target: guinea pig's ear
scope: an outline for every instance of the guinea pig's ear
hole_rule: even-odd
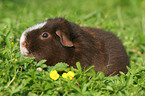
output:
[[[69,40],[69,39],[64,33],[59,30],[56,31],[57,36],[59,36],[61,44],[64,46],[69,47],[73,47],[74,46],[71,40]]]

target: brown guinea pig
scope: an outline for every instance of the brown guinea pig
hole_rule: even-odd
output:
[[[36,61],[39,61],[43,59],[47,59],[46,64],[50,66],[55,64],[59,62],[63,62],[67,63],[71,66],[75,67],[76,62],[80,62],[82,67],[88,67],[94,64],[96,72],[100,71],[104,72],[105,76],[119,74],[119,70],[125,73],[127,72],[127,70],[126,66],[129,66],[129,59],[127,54],[120,40],[113,34],[109,32],[104,31],[104,30],[86,27],[81,27],[62,18],[55,18],[53,19],[49,19],[46,21],[29,28],[23,32],[23,33],[20,40],[20,49],[22,54],[27,57],[32,56],[34,56]]]

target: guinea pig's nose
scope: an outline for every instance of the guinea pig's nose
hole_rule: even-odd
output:
[[[26,42],[25,41],[21,43],[21,46],[24,47],[26,46]]]

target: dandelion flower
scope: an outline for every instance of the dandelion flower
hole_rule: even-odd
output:
[[[58,74],[56,70],[54,70],[49,73],[51,79],[56,80],[58,79],[60,75]]]

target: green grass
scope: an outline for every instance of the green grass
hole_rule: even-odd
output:
[[[111,95],[116,96],[141,96],[145,95],[145,0],[83,0],[1,0],[0,3],[0,96],[63,96],[99,96],[103,95],[107,96]],[[53,18],[56,17],[63,17],[69,20],[82,26],[99,27],[105,30],[111,31],[119,37],[122,41],[129,55],[130,59],[130,66],[126,75],[122,73],[121,77],[117,76],[113,76],[105,77],[103,73],[99,72],[95,73],[92,67],[90,67],[91,73],[86,71],[90,69],[82,70],[79,64],[77,64],[78,69],[70,68],[76,74],[73,80],[68,80],[61,77],[56,81],[50,78],[49,75],[50,70],[46,71],[36,71],[37,67],[45,68],[44,60],[38,63],[33,61],[34,58],[30,58],[24,59],[21,55],[19,47],[19,39],[24,30],[29,27],[41,22],[49,18]],[[57,69],[57,67],[49,67],[49,69]]]

